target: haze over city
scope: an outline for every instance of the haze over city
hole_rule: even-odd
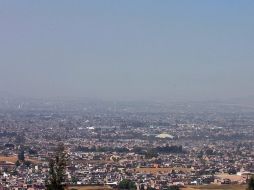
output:
[[[0,190],[237,190],[254,190],[254,63],[254,0],[82,0],[11,0],[0,0]]]
[[[155,3],[147,0],[139,1],[23,1],[0,1],[0,91],[20,96],[31,97],[81,97],[111,100],[158,100],[162,101],[183,100],[209,100],[254,96],[253,80],[254,40],[253,35],[254,1],[236,1],[232,0],[220,1],[159,1]]]

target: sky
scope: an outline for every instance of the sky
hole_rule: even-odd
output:
[[[168,1],[164,0],[155,1],[145,0],[106,0],[84,0],[67,1],[61,0],[18,1],[0,0],[0,92],[7,92],[18,96],[37,97],[79,97],[96,98],[110,100],[149,100],[153,101],[192,100],[210,100],[250,96],[254,95],[254,0],[206,0],[172,0]]]

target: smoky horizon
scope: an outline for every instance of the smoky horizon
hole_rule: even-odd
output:
[[[42,1],[38,2],[28,1],[0,1],[0,91],[4,94],[11,94],[16,96],[36,98],[69,97],[107,100],[146,101],[192,101],[225,100],[229,99],[254,97],[254,90],[252,82],[254,78],[253,72],[254,68],[253,59],[254,45],[253,31],[254,1],[160,1],[156,3],[152,1],[107,1],[103,2],[99,1]]]

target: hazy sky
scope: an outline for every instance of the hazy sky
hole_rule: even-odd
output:
[[[132,100],[192,100],[219,99],[227,97],[239,97],[254,95],[254,0],[212,0],[208,1],[202,0],[170,1],[162,0],[158,1],[138,0],[112,1],[108,0],[62,1],[45,0],[37,1],[18,1],[0,0],[0,91],[7,92],[18,95],[40,97],[70,96],[75,97],[93,97],[105,99]]]

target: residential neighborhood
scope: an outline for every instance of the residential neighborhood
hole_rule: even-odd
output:
[[[66,185],[106,185],[116,189],[121,181],[127,179],[133,181],[138,189],[161,189],[175,185],[180,187],[210,184],[246,184],[254,172],[253,129],[254,121],[250,112],[245,116],[241,113],[231,113],[225,110],[225,115],[214,113],[195,113],[195,118],[189,110],[185,113],[171,112],[158,114],[158,112],[152,113],[141,113],[133,111],[126,111],[121,108],[116,112],[103,111],[99,113],[92,111],[68,111],[63,112],[53,111],[38,111],[18,110],[10,112],[2,112],[0,116],[1,143],[0,162],[1,177],[0,182],[2,189],[44,189],[48,178],[50,158],[54,157],[54,153],[59,143],[63,143],[68,158],[65,176]]]

